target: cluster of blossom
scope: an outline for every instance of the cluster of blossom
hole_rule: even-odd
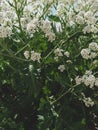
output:
[[[51,110],[54,116],[56,117],[60,116],[58,114],[55,110],[55,105],[54,107],[53,103],[55,100],[54,96],[50,96],[52,97],[49,97],[49,101],[51,106]]]
[[[98,86],[98,78],[95,77],[92,73],[92,71],[86,71],[86,73],[81,77],[77,76],[75,79],[77,85],[81,85],[79,84],[84,83],[84,85],[89,86],[91,88],[95,87],[93,86]]]
[[[51,42],[55,40],[55,34],[52,30],[51,22],[50,21],[46,19],[47,20],[41,20],[43,21],[39,22],[38,18],[34,18],[33,20],[29,21],[29,22],[28,24],[27,22],[26,29],[29,34],[32,34],[39,29],[37,28],[39,28],[44,32],[45,36],[46,37],[47,37],[50,42],[51,40]]]
[[[32,20],[28,23],[27,24],[26,28],[28,33],[31,34],[32,34],[37,30],[38,24],[39,24],[38,19],[34,19]]]
[[[40,18],[43,14],[44,10],[46,6],[46,5],[50,4],[51,5],[49,9],[46,11],[51,11],[51,7],[53,2],[54,2],[54,0],[50,0],[44,1],[46,0],[42,0],[38,1],[40,0],[33,1],[35,0],[20,1],[16,1],[16,2],[13,0],[1,0],[0,3],[0,37],[6,37],[11,35],[12,33],[13,25],[16,25],[13,27],[17,27],[21,26],[18,24],[21,24],[22,28],[24,28],[27,32],[32,33],[34,33],[37,27],[40,20],[39,20]],[[54,33],[49,31],[50,30],[46,29],[50,32],[45,34],[47,35],[46,36],[50,38],[48,39],[52,42],[55,37]],[[17,11],[19,12],[22,11],[20,16],[18,16]]]
[[[3,38],[11,35],[12,33],[12,28],[13,22],[16,18],[16,16],[15,12],[11,6],[5,1],[7,0],[4,0],[0,1],[0,37]]]
[[[92,1],[86,0],[88,1],[82,0],[77,0],[77,2],[74,0],[58,0],[57,12],[56,12],[58,16],[64,18],[66,17],[67,22],[65,23],[72,26],[73,25],[76,23],[81,25],[81,24],[85,25],[83,27],[83,32],[85,33],[94,32],[92,33],[97,33],[98,31],[97,24],[96,24],[98,20],[98,10],[97,12],[98,5],[98,1],[96,0],[90,0]],[[40,20],[41,16],[43,16],[43,13],[47,4],[48,6],[50,3],[49,9],[44,13],[50,13],[53,7],[52,5],[56,3],[56,0],[46,0],[48,1],[42,0],[27,0],[27,2],[28,3],[22,5],[25,6],[23,8],[20,0],[20,3],[18,0],[17,5],[17,10],[21,10],[21,6],[23,9],[23,11],[21,15],[20,20],[22,27],[26,29],[26,31],[30,33],[34,33]],[[7,1],[5,0],[1,0],[0,5],[0,25],[1,23],[0,30],[0,37],[6,37],[11,35],[12,31],[12,26],[13,24],[17,26],[19,26],[19,22],[18,19],[14,6],[9,5]],[[45,28],[48,22],[49,25],[49,21],[47,20],[42,20],[41,27],[44,32],[46,37],[48,37],[49,41],[53,41],[55,39],[55,35],[52,30],[50,26],[46,28]],[[14,0],[7,0],[13,5],[15,5]]]
[[[59,71],[62,72],[65,70],[65,66],[63,65],[59,65],[58,68]]]
[[[12,33],[12,29],[9,27],[0,26],[0,38],[4,38],[11,35]]]
[[[84,1],[78,0],[77,2],[74,0],[69,0],[71,1],[67,0],[66,1],[62,0],[58,0],[57,13],[57,15],[61,17],[65,17],[65,13],[66,11],[67,19],[67,23],[70,25],[74,25],[76,23],[82,25],[80,24],[84,24],[83,32],[85,33],[88,32],[86,33],[92,32],[96,33],[98,30],[96,24],[97,20],[98,20],[97,16],[98,14],[96,12],[98,5],[98,4],[97,0],[91,1],[87,0],[89,1],[82,0]],[[28,24],[32,19],[31,15],[32,16],[38,18],[42,16],[44,7],[46,7],[44,6],[51,3],[55,3],[56,2],[52,0],[48,0],[47,2],[44,0],[38,1],[38,0],[36,1],[28,0],[23,12],[23,18],[21,18],[22,22],[23,23],[27,23],[28,20]],[[50,11],[49,8],[48,11]],[[36,13],[36,17],[35,15]]]
[[[38,0],[35,1],[31,0],[27,0],[27,4],[25,5],[23,10],[23,14],[21,18],[21,21],[22,27],[26,29],[28,33],[29,31],[29,33],[32,32],[30,33],[35,32],[35,30],[39,20],[39,16],[40,18],[43,12],[44,5],[43,5],[42,1],[38,1]]]
[[[62,0],[58,0],[57,15],[63,18],[64,20],[66,17],[67,23],[68,26],[72,26],[76,24],[83,25],[84,25],[82,31],[85,33],[83,34],[87,33],[91,33],[90,32],[96,33],[98,32],[98,28],[96,24],[98,20],[98,10],[97,12],[98,6],[98,1],[96,0],[85,0],[87,1],[83,0],[65,0],[67,1]]]
[[[93,66],[96,67],[97,67],[98,63],[98,60],[95,59],[92,63]]]
[[[96,57],[98,54],[98,47],[97,43],[93,42],[89,44],[89,47],[81,50],[81,54],[84,59],[91,59],[96,58]]]
[[[21,23],[23,28],[26,29],[27,32],[32,35],[36,30],[37,32],[38,27],[42,29],[42,30],[45,34],[45,35],[48,39],[48,40],[52,42],[54,39],[55,41],[55,34],[52,30],[51,23],[49,20],[44,20],[40,19],[43,14],[43,11],[47,4],[49,4],[53,3],[53,0],[47,0],[49,1],[42,0],[38,1],[40,0],[33,1],[31,0],[27,0],[27,5],[24,7],[23,14],[21,18]],[[46,11],[51,11],[51,5],[50,8]]]
[[[24,29],[26,29],[26,31],[30,34],[35,32],[39,23],[40,19],[40,17],[43,15],[43,11],[45,7],[47,4],[48,2],[48,4],[52,2],[53,1],[49,1],[49,0],[46,2],[43,0],[38,1],[40,0],[33,1],[35,0],[27,0],[26,6],[25,4],[23,11],[23,14],[20,20],[21,20],[21,24]]]
[[[31,52],[27,51],[25,51],[24,54],[25,58],[28,59],[30,58],[32,61],[36,61],[40,63],[41,55],[40,53],[32,51]]]
[[[55,34],[52,30],[51,22],[47,19],[46,20],[42,20],[41,23],[40,27],[43,32],[45,33],[45,37],[47,37],[50,42],[51,40],[51,42],[55,40]]]
[[[85,97],[85,94],[83,93],[81,93],[82,97],[78,99],[81,101],[83,101],[86,107],[93,107],[94,105],[94,101],[91,101],[93,100],[89,97]]]
[[[65,65],[63,64],[61,65],[59,65],[58,68],[59,71],[62,72],[65,70]],[[71,60],[67,60],[66,63],[72,64],[72,61]]]
[[[60,48],[56,48],[54,51],[55,58],[54,56],[55,61],[58,61],[60,59],[58,58],[64,56],[69,57],[70,55],[71,54],[67,51],[64,51],[64,50]]]
[[[69,58],[70,54],[68,51],[64,51],[64,50],[60,48],[56,48],[54,51],[54,56],[55,54],[54,60],[57,61],[58,61],[60,57],[67,56],[65,57]],[[63,65],[59,65],[58,67],[58,71],[59,69],[61,73],[62,72],[65,70],[65,66]],[[66,63],[68,61],[67,59]]]

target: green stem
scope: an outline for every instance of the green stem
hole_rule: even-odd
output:
[[[39,19],[43,18],[44,16],[47,12],[54,2],[52,2],[52,3],[48,5],[48,7],[44,10],[42,15]]]
[[[65,92],[60,96],[53,102],[51,103],[53,104],[57,103],[60,99],[73,90],[73,88],[74,88],[78,85],[73,85],[75,86],[71,87]]]
[[[21,24],[20,15],[20,13],[17,6],[17,2],[18,1],[14,0],[15,4],[15,10],[17,15],[19,26],[19,27],[21,31],[22,32],[23,32]]]
[[[16,55],[18,54],[25,49],[29,44],[30,43],[27,44],[18,51],[14,54]]]
[[[51,55],[58,46],[60,47],[65,43],[66,43],[78,34],[80,33],[81,34],[83,32],[76,32],[70,36],[66,41],[62,41],[55,46],[51,51],[52,52],[49,52],[47,56],[44,58],[46,59]]]
[[[31,60],[28,60],[24,59],[14,56],[16,55],[12,55],[2,54],[0,55],[7,57],[12,58],[18,61],[22,61],[26,62],[27,60],[27,62]]]

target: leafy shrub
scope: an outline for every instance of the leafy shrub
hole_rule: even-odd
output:
[[[96,0],[87,1],[83,0],[63,0],[39,0],[34,1],[32,0],[1,0],[0,3],[0,74],[1,72],[0,81],[0,129],[3,130],[80,130],[97,130],[98,128],[98,86],[98,18],[98,1]]]

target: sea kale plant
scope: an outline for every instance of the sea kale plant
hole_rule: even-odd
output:
[[[98,130],[98,0],[0,0],[0,130]]]

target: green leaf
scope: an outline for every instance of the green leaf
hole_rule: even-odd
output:
[[[49,19],[56,22],[60,22],[60,18],[57,16],[51,15],[50,14]]]

